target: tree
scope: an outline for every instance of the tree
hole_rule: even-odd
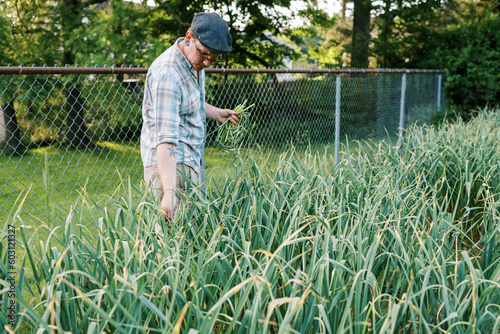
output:
[[[98,3],[87,7],[83,14],[82,23],[73,37],[83,39],[86,43],[76,43],[74,51],[77,62],[83,64],[112,65],[116,66],[141,65],[145,66],[160,53],[163,52],[161,39],[152,37],[150,24],[155,20],[155,13],[144,3],[136,3],[129,1],[111,0],[102,4]],[[163,36],[164,32],[158,35]]]
[[[384,0],[383,4],[375,9],[375,25],[378,29],[376,38],[374,40],[373,52],[376,56],[379,66],[397,68],[412,66],[408,62],[417,55],[410,55],[407,50],[413,49],[416,44],[423,46],[429,44],[429,31],[438,30],[441,24],[440,13],[449,4],[438,0],[430,0],[413,2],[409,2],[389,0]]]
[[[397,7],[388,0],[384,9],[377,20],[380,29],[375,42],[374,52],[382,65],[390,67],[427,68],[443,69],[447,71],[445,86],[447,90],[448,102],[465,117],[469,117],[470,110],[478,106],[495,105],[500,99],[500,51],[500,22],[498,12],[498,0],[485,0],[476,2],[462,1],[419,1],[415,3],[397,3]]]
[[[371,0],[354,0],[354,8],[353,23],[352,38],[351,67],[367,68],[369,63],[368,59],[369,55],[370,34],[371,30],[370,24],[372,5]]]
[[[64,91],[66,95],[66,102],[65,106],[66,114],[66,139],[68,144],[75,148],[86,148],[90,146],[92,142],[88,136],[83,113],[83,103],[81,99],[81,89],[78,83],[69,79],[65,86]],[[76,55],[74,51],[77,47],[74,32],[82,25],[83,17],[83,8],[84,3],[79,0],[64,0],[57,5],[56,10],[58,20],[61,26],[61,33],[63,40],[63,58],[62,60],[64,65],[75,65]]]
[[[5,65],[10,64],[17,65],[39,63],[41,59],[46,59],[50,61],[56,55],[54,44],[54,34],[46,34],[50,29],[42,17],[49,12],[44,2],[36,2],[25,0],[19,0],[14,2],[4,2],[0,8],[0,62]],[[3,122],[0,126],[4,132],[5,140],[3,145],[7,146],[7,153],[13,155],[22,154],[23,148],[21,141],[20,128],[16,116],[15,102],[18,94],[18,90],[11,87],[12,83],[11,77],[5,76],[0,79],[2,88],[1,92],[0,111]],[[32,78],[26,78],[27,82]]]
[[[233,49],[229,56],[225,58],[224,66],[235,64],[246,66],[260,66],[271,67],[282,66],[284,57],[293,58],[300,55],[287,47],[274,42],[263,33],[269,31],[275,36],[282,34],[290,34],[290,21],[300,14],[295,13],[291,14],[284,9],[291,7],[291,0],[269,1],[255,1],[221,2],[213,0],[207,1],[192,1],[188,3],[182,0],[166,1],[158,0],[158,6],[153,10],[159,14],[154,16],[151,26],[154,36],[159,37],[161,32],[168,31],[172,34],[165,39],[171,45],[177,37],[184,36],[191,23],[192,19],[197,12],[208,10],[213,10],[227,20],[233,40]]]
[[[12,38],[9,29],[9,23],[6,19],[4,10],[2,10],[2,14],[0,17],[0,60],[5,63],[10,63],[10,50],[9,46],[10,46],[12,42]],[[0,102],[0,148],[2,148],[6,145],[9,135],[7,131],[7,118],[4,114],[4,110],[2,106],[5,102],[2,103],[3,98]],[[4,90],[4,80],[1,81],[0,91]],[[5,94],[2,91],[2,96]]]
[[[145,64],[143,51],[147,49],[147,45],[150,41],[147,37],[148,30],[144,29],[147,16],[146,6],[119,0],[64,0],[56,9],[62,29],[64,44],[63,63],[67,65],[96,63],[101,65],[109,63],[114,66],[119,66],[127,64]],[[91,139],[87,134],[80,83],[69,80],[66,85],[65,90],[67,98],[66,107],[66,139],[68,144],[76,148],[85,148],[93,145]],[[118,82],[123,82],[123,75],[117,75]],[[82,39],[86,43],[81,43]]]
[[[300,47],[301,53],[306,54],[308,63],[313,63],[319,67],[338,67],[342,65],[342,35],[338,29],[335,28],[339,19],[335,16],[331,17],[323,11],[309,5],[306,9],[299,12],[302,17],[308,18],[308,22],[297,28],[285,30],[284,35],[289,38],[292,42]]]
[[[425,52],[421,50],[423,55],[414,61],[416,67],[431,66],[445,68],[447,72],[445,85],[450,103],[466,118],[470,117],[471,110],[479,107],[499,105],[500,97],[500,48],[500,20],[494,15],[480,21],[458,26],[452,26],[433,36],[436,45]]]

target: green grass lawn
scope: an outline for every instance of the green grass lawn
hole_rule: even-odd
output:
[[[21,219],[27,223],[37,221],[51,226],[58,225],[63,222],[67,213],[73,204],[84,194],[98,203],[105,206],[108,199],[113,193],[121,177],[129,178],[134,182],[140,182],[142,175],[142,168],[138,144],[122,145],[111,143],[99,143],[95,148],[83,151],[66,149],[61,147],[48,147],[31,150],[21,157],[12,157],[0,156],[0,204],[1,216],[4,220],[12,212],[19,209],[22,197],[26,199],[22,208]]]

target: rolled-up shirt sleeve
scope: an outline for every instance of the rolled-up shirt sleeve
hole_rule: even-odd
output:
[[[167,73],[158,76],[152,86],[152,95],[156,97],[153,100],[153,111],[155,119],[155,146],[164,143],[170,143],[177,146],[179,141],[180,108],[182,101],[182,93],[179,84]]]

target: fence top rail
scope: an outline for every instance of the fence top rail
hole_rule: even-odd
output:
[[[332,73],[336,74],[349,73],[363,73],[367,74],[386,73],[396,74],[401,73],[425,73],[444,74],[445,70],[417,69],[317,69],[295,68],[290,69],[264,68],[206,68],[205,73],[268,73],[277,74],[296,73],[325,74]],[[28,67],[20,66],[16,67],[10,66],[0,66],[0,75],[54,74],[144,74],[148,72],[149,67],[57,67]]]

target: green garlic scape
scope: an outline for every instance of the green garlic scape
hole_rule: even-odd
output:
[[[217,146],[225,150],[231,150],[236,149],[244,137],[249,131],[249,126],[250,112],[247,111],[255,105],[253,104],[247,107],[245,107],[247,100],[241,104],[234,109],[236,115],[240,117],[240,121],[234,126],[229,120],[221,124],[218,129],[218,134],[215,140]]]

